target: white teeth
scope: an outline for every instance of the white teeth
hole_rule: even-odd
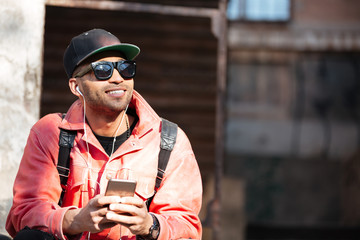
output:
[[[110,91],[109,94],[120,94],[124,92],[124,90],[116,90],[114,91]]]

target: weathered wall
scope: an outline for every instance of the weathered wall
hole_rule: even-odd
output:
[[[0,81],[0,133],[0,215],[0,233],[5,233],[4,226],[7,214],[12,201],[12,186],[22,154],[30,128],[39,117],[42,64],[43,34],[44,17],[45,9],[44,0],[0,0],[0,70],[1,74]]]

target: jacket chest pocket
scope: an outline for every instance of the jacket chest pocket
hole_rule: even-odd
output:
[[[137,182],[136,190],[135,190],[137,195],[139,196],[144,200],[148,199],[149,198],[154,195],[155,189],[155,182],[156,178],[154,175],[146,174],[142,173],[140,176],[140,173],[136,179],[135,179]]]
[[[92,180],[89,180],[89,170],[87,167],[75,165],[71,165],[70,174],[67,183],[67,187],[66,192],[64,197],[63,206],[68,206],[73,205],[81,207],[88,202],[92,195],[95,195],[96,189],[88,184]]]

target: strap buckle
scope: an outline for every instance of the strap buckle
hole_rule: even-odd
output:
[[[61,176],[66,178],[68,177],[70,173],[70,169],[62,166],[57,166],[57,169],[60,177]]]

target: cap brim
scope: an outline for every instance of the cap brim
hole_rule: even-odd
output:
[[[127,60],[132,60],[138,56],[140,52],[140,48],[136,46],[137,45],[122,43],[124,44],[112,45],[103,47],[96,50],[90,53],[82,59],[77,63],[77,66],[86,59],[98,53],[109,51],[118,51],[124,54],[125,55]]]

